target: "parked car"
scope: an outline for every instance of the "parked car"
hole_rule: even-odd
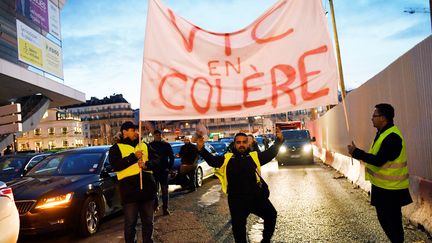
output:
[[[15,178],[21,177],[28,171],[32,168],[40,161],[52,153],[20,153],[14,154],[7,155],[0,157],[0,181],[7,182]]]
[[[2,229],[2,233],[0,235],[0,242],[17,242],[19,231],[20,226],[19,217],[18,211],[14,202],[14,198],[12,189],[5,184],[4,182],[0,181],[0,229]]]
[[[279,165],[289,164],[306,163],[313,163],[314,161],[313,152],[311,142],[315,142],[315,137],[311,138],[308,130],[302,129],[304,130],[282,130],[282,133],[285,139],[283,145],[280,147],[278,155],[277,154],[276,159]]]
[[[25,175],[21,178],[11,181],[10,186],[14,189],[15,200],[20,216],[21,225],[20,232],[24,234],[33,234],[41,232],[67,228],[75,228],[80,235],[85,236],[91,235],[97,232],[102,218],[121,209],[119,192],[117,186],[117,176],[112,170],[108,160],[108,153],[110,146],[97,146],[80,148],[56,153],[42,160]]]
[[[208,165],[206,161],[199,156],[198,161],[198,165],[196,169],[195,178],[195,183],[196,187],[201,187],[204,179],[205,179],[214,175],[214,168]],[[175,159],[173,167],[174,173],[170,178],[170,184],[175,184],[182,185],[182,181],[179,177],[180,168],[181,162],[181,158],[179,157],[179,153],[180,149],[183,144],[174,143],[170,143],[173,150],[174,156],[175,154]],[[218,154],[217,153],[213,146],[208,143],[205,143],[205,149],[214,155]]]
[[[209,144],[213,146],[213,147],[216,151],[218,155],[223,155],[227,152],[228,146],[226,143],[222,142],[218,142],[220,141],[216,142],[208,142]]]

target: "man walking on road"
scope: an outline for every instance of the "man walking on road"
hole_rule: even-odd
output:
[[[121,127],[122,136],[119,141],[110,148],[109,155],[109,161],[118,178],[121,200],[123,206],[124,218],[124,234],[126,243],[136,242],[136,226],[139,212],[142,224],[142,232],[143,242],[153,242],[153,233],[154,199],[156,196],[156,185],[152,173],[152,169],[158,164],[158,157],[155,151],[144,143],[139,143],[138,135],[136,132],[136,126],[131,122],[124,122]],[[142,176],[140,176],[140,170],[142,170]]]
[[[197,147],[193,144],[191,142],[189,138],[185,137],[183,141],[184,141],[184,145],[180,148],[179,155],[181,159],[180,174],[185,183],[183,184],[187,184],[189,188],[188,188],[190,192],[195,191],[196,189],[195,177],[195,173],[197,166],[198,152]]]
[[[365,179],[370,181],[372,185],[371,196],[371,205],[375,206],[379,222],[390,241],[394,243],[400,243],[404,241],[404,233],[403,229],[401,207],[411,203],[412,201],[409,191],[409,176],[408,172],[405,142],[400,131],[393,123],[394,113],[394,108],[389,104],[377,104],[375,108],[372,118],[373,127],[377,128],[377,133],[368,153],[356,147],[353,141],[348,147],[348,152],[356,159],[364,161],[366,169],[365,175]]]
[[[283,141],[283,136],[279,128],[276,132],[277,139],[274,145],[262,152],[250,152],[247,135],[243,133],[236,133],[234,140],[234,146],[233,153],[227,153],[223,156],[214,156],[204,149],[204,141],[202,137],[197,139],[197,147],[201,155],[207,162],[210,166],[218,168],[218,176],[221,181],[222,189],[228,196],[228,201],[232,222],[232,228],[235,240],[238,243],[247,242],[246,233],[246,225],[247,217],[252,213],[262,218],[264,222],[263,238],[262,242],[269,242],[275,229],[277,212],[267,196],[262,194],[261,189],[264,182],[261,181],[260,172],[261,166],[269,162],[276,156]]]
[[[169,194],[168,189],[168,181],[169,173],[172,169],[174,162],[174,157],[171,145],[168,143],[162,140],[162,132],[159,130],[155,130],[153,133],[154,137],[154,141],[149,144],[152,148],[156,150],[160,158],[160,162],[158,167],[154,169],[154,177],[156,181],[157,188],[161,187],[162,194],[163,210],[163,215],[170,215],[170,211],[168,209]],[[159,203],[159,198],[158,194],[155,198],[154,210],[157,211]]]

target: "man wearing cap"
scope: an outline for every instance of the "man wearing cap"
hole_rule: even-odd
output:
[[[162,193],[163,211],[163,215],[170,215],[168,208],[169,195],[168,190],[168,181],[169,173],[173,166],[174,162],[174,156],[172,148],[170,144],[162,140],[162,131],[158,130],[153,131],[154,139],[149,145],[154,149],[155,149],[158,154],[160,158],[160,162],[158,167],[154,168],[154,177],[158,186],[160,185]],[[154,210],[157,211],[159,198],[156,195]]]
[[[153,242],[153,222],[154,212],[153,205],[156,194],[156,184],[152,174],[152,170],[158,163],[159,158],[156,152],[149,146],[145,143],[139,143],[138,135],[136,131],[136,125],[129,121],[122,124],[121,129],[122,136],[119,141],[110,148],[109,155],[109,161],[114,171],[116,172],[119,183],[120,194],[123,207],[124,217],[124,235],[126,243],[136,242],[136,226],[139,212],[142,224],[142,232],[143,242]]]

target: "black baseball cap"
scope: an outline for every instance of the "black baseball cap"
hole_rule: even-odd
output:
[[[121,126],[121,131],[130,129],[131,128],[136,129],[139,127],[133,123],[129,121],[126,122],[124,122]]]
[[[154,130],[153,134],[162,134],[161,130],[155,129],[157,130]]]

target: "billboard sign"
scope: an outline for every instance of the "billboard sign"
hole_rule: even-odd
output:
[[[23,23],[17,19],[17,28],[18,50],[18,58],[19,60],[53,75],[60,78],[63,78],[62,53],[61,47],[57,45],[34,30],[27,26]]]
[[[59,9],[55,4],[50,1],[48,1],[48,6],[49,26],[49,33],[56,37],[56,38],[60,40],[61,39],[60,24],[60,13]]]
[[[48,21],[49,23],[48,14],[48,0],[16,0],[16,6],[17,12],[29,19],[44,30],[48,32],[49,30],[49,26]]]

